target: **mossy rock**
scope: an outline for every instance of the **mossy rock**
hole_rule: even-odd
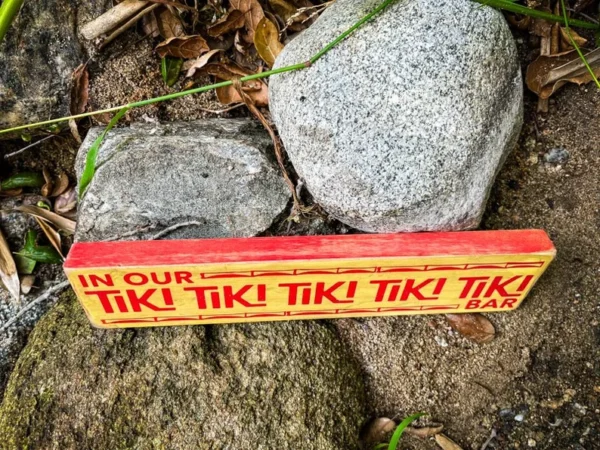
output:
[[[72,293],[68,293],[37,325],[11,376],[0,411],[0,449],[234,449],[238,450],[285,449],[351,450],[358,447],[358,431],[365,418],[364,388],[359,369],[327,322],[306,321],[212,326],[191,326],[122,330],[98,330],[92,328]]]

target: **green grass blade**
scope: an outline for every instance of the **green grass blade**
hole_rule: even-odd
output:
[[[4,0],[0,7],[0,44],[18,13],[24,1],[25,0]]]
[[[373,449],[374,450],[383,450],[387,449],[388,444],[386,443],[379,443],[381,444],[377,444]]]
[[[561,5],[565,24],[565,28],[570,41],[573,46],[577,52],[598,88],[600,89],[600,81],[599,81],[580,48],[572,36],[570,28],[570,21],[568,17],[566,8],[564,0],[561,0]]]
[[[421,417],[427,414],[423,413],[417,413],[406,418],[399,424],[394,432],[390,441],[388,445],[388,450],[397,450],[400,439],[404,431],[412,422]]]
[[[79,199],[81,199],[93,177],[95,173],[97,157],[99,149],[107,134],[125,114],[128,110],[128,108],[123,108],[115,114],[106,128],[98,137],[91,146],[86,156],[85,166],[79,184]]]
[[[503,10],[532,17],[546,20],[560,23],[566,26],[567,24],[565,17],[530,8],[516,3],[512,0],[473,0],[484,5]],[[574,19],[570,21],[570,25],[582,28],[596,30],[600,29],[600,25],[590,22]]]

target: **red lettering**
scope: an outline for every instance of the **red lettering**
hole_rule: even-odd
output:
[[[154,273],[149,274],[153,282],[159,285],[163,285],[171,283],[171,273],[169,272],[164,272],[163,275],[164,276],[163,280],[160,280],[159,277],[158,273]]]
[[[234,301],[246,307],[264,306],[259,304],[253,304],[244,299],[243,296],[245,294],[254,286],[251,285],[245,285],[236,292],[233,292],[233,288],[230,286],[224,286],[223,288],[225,308],[234,308]]]
[[[298,289],[302,287],[306,288],[312,285],[309,283],[282,283],[278,285],[279,287],[288,288],[288,305],[292,306],[297,304]],[[310,295],[310,290],[305,288],[303,295],[303,304],[308,304],[304,302],[304,295],[308,290],[308,295]],[[310,298],[306,299],[310,301]]]
[[[476,299],[474,299],[469,301],[468,301],[466,305],[465,304],[465,309],[475,309],[479,308],[480,300]]]
[[[337,289],[346,283],[342,281],[343,282],[338,282],[326,289],[324,282],[317,282],[315,292],[315,297],[314,304],[322,304],[324,297],[328,300],[333,303],[352,303],[352,300],[340,300],[335,297],[334,293]]]
[[[483,289],[484,282],[490,279],[488,277],[464,277],[459,279],[459,281],[466,281],[466,283],[459,297],[459,298],[463,299],[469,296],[470,292],[473,287],[477,282],[481,282],[480,284],[479,291]],[[481,292],[477,293],[474,293],[473,296],[479,296]]]
[[[428,279],[424,281],[420,284],[415,286],[416,280],[408,279],[405,284],[400,301],[407,301],[412,294],[417,300],[436,300],[438,297],[426,297],[419,291],[422,289],[436,279]]]
[[[382,302],[386,293],[388,285],[392,284],[392,288],[389,296],[388,301],[395,301],[397,297],[399,290],[400,284],[403,280],[371,280],[370,284],[378,285],[378,289],[375,298],[374,302]]]
[[[498,276],[493,279],[486,292],[484,297],[491,297],[496,291],[500,297],[508,297],[513,296],[516,294],[511,294],[506,291],[505,287],[510,284],[522,277],[518,275],[508,279],[506,282],[502,282],[503,278],[502,276]]]
[[[500,307],[501,308],[513,308],[515,303],[519,300],[515,298],[507,298],[505,299],[504,299]]]
[[[488,301],[480,307],[482,308],[480,309],[491,308],[497,308],[497,300],[495,299],[493,299]]]
[[[177,284],[183,284],[184,281],[191,284],[192,283],[191,276],[192,278],[192,274],[191,272],[183,271],[177,271],[173,274],[175,275],[175,279]]]
[[[142,312],[141,306],[144,306],[153,311],[169,311],[176,309],[173,307],[160,307],[154,304],[150,303],[149,299],[156,291],[156,289],[149,289],[144,292],[139,298],[138,295],[134,290],[129,289],[125,291],[134,312]]]
[[[129,273],[125,274],[124,279],[125,283],[136,286],[144,285],[148,283],[148,278],[146,275],[139,273]],[[140,279],[135,281],[134,277]]]
[[[84,293],[87,295],[96,295],[106,313],[114,313],[114,310],[110,301],[109,295],[119,294],[121,292],[118,290],[106,290],[104,291],[85,291]],[[120,312],[127,312],[126,308],[125,311],[121,310]]]
[[[191,291],[195,292],[198,306],[199,309],[207,309],[206,291],[214,291],[218,290],[218,286],[205,286],[203,287],[187,287],[182,290],[187,291]],[[211,295],[212,305],[213,308],[216,309],[220,308],[220,304],[218,294],[217,292],[213,292],[210,294],[216,294],[215,296]]]

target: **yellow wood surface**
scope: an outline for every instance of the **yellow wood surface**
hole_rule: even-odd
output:
[[[382,258],[212,264],[208,265],[66,269],[68,277],[92,324],[97,327],[110,328],[245,322],[329,318],[473,312],[509,311],[517,308],[554,257],[552,252],[538,254],[403,258]]]

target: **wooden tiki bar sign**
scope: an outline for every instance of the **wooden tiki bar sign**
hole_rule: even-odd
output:
[[[446,313],[510,311],[516,309],[554,257],[555,250],[546,233],[540,230],[400,234],[287,237],[264,238],[75,243],[65,263],[65,271],[92,324],[104,328],[270,321],[283,320]]]

